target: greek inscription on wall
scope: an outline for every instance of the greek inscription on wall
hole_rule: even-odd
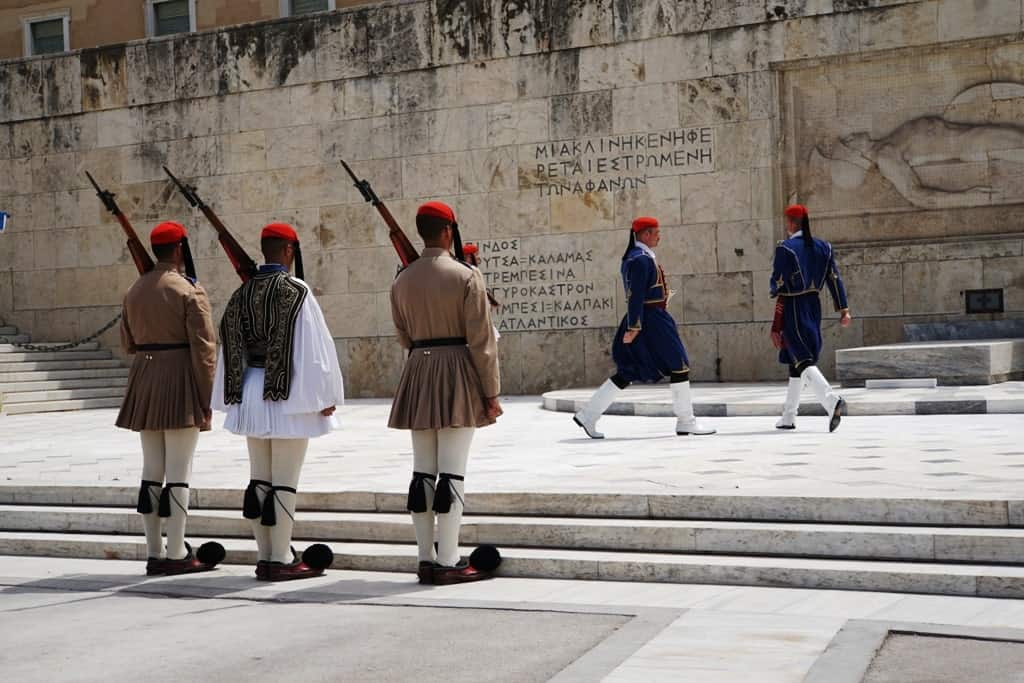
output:
[[[540,143],[533,146],[535,184],[542,195],[582,194],[589,192],[632,190],[647,186],[648,178],[710,172],[715,168],[714,129],[710,127],[693,127],[654,132],[617,135]]]
[[[601,265],[595,264],[593,249],[538,249],[542,244],[536,241],[528,246],[520,239],[480,241],[480,266],[490,291],[501,304],[494,321],[500,332],[608,327],[616,322],[615,290],[619,285],[615,282],[594,279],[589,270]]]

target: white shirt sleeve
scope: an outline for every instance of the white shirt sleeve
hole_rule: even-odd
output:
[[[282,402],[282,413],[289,414],[317,413],[330,406],[341,406],[344,402],[343,380],[334,341],[318,303],[310,291],[303,304],[296,322],[293,350],[293,364],[289,398]]]
[[[224,401],[224,359],[222,346],[218,345],[217,361],[214,382],[211,399],[211,409],[221,412],[227,412],[228,408]]]

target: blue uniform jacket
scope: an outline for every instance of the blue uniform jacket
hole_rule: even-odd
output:
[[[628,252],[620,267],[627,300],[627,312],[620,325],[613,343],[612,354],[619,375],[631,382],[655,382],[663,377],[688,370],[688,358],[675,322],[666,309],[668,290],[663,271],[653,258],[636,246]],[[632,343],[624,344],[623,337],[628,330],[641,330]]]
[[[779,361],[786,364],[817,363],[822,348],[820,291],[827,287],[837,311],[848,307],[846,290],[836,265],[832,245],[823,240],[813,238],[813,249],[809,248],[801,236],[794,236],[777,244],[770,286],[772,297],[783,297],[783,331],[784,348],[780,350]]]

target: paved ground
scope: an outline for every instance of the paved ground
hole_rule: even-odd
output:
[[[1017,381],[985,386],[944,386],[928,389],[901,388],[885,389],[843,388],[837,390],[848,403],[847,414],[855,416],[878,415],[1024,413],[1024,382]],[[693,395],[695,413],[700,416],[779,416],[786,393],[786,383],[737,383],[733,384],[694,384]],[[609,412],[618,414],[668,417],[673,415],[671,391],[668,384],[632,386],[619,395]],[[594,387],[545,392],[543,399],[546,409],[575,413],[590,399]],[[808,389],[801,396],[801,414],[824,415],[824,411]]]
[[[951,637],[928,637],[907,634],[889,636],[864,678],[864,683],[927,683],[938,680],[981,681],[988,683],[1018,683],[1024,679],[1024,643]]]
[[[890,416],[845,418],[838,432],[828,434],[825,417],[801,417],[797,432],[776,431],[770,417],[706,418],[720,433],[707,437],[675,437],[672,418],[605,416],[600,425],[609,437],[601,442],[587,439],[567,414],[542,410],[538,397],[507,400],[506,413],[496,426],[478,431],[466,485],[470,492],[524,491],[545,492],[704,493],[878,497],[882,496],[1019,498],[1024,487],[1024,419],[1020,415]],[[137,484],[142,463],[136,434],[114,428],[114,409],[83,412],[0,417],[0,484]],[[412,455],[407,434],[385,428],[389,405],[386,401],[358,400],[341,408],[342,430],[312,442],[300,484],[303,490],[404,492],[407,488]],[[202,436],[194,466],[193,486],[243,488],[249,477],[245,441],[218,428]]]
[[[318,579],[281,584],[258,584],[244,567],[224,567],[208,574],[150,579],[140,576],[137,562],[0,557],[0,667],[8,678],[27,681],[76,680],[214,680],[226,671],[249,680],[414,680],[415,671],[445,671],[445,678],[513,681],[542,680],[563,666],[555,681],[687,681],[691,683],[733,683],[744,680],[773,683],[860,681],[881,639],[845,637],[859,629],[882,634],[891,629],[926,633],[953,629],[962,636],[1024,640],[1024,601],[816,590],[501,578],[464,586],[422,587],[409,575],[333,571]],[[163,669],[161,638],[169,633],[170,643],[188,643],[192,656],[179,658],[180,668]],[[284,662],[270,666],[269,622],[287,625],[277,651]],[[428,633],[439,626],[455,627],[455,634],[443,639]],[[446,652],[474,653],[456,665]],[[388,667],[374,669],[375,653],[388,658]],[[424,648],[423,643],[438,644],[443,651]],[[948,677],[928,681],[959,681]]]

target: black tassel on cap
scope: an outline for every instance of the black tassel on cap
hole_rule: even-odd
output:
[[[295,274],[298,279],[304,280],[304,273],[301,248],[299,242],[294,242],[294,260]]]
[[[461,262],[465,262],[465,255],[461,238],[459,227],[457,222],[452,222],[453,245],[456,259]]]
[[[409,488],[407,503],[407,511],[419,513],[427,512],[426,492],[425,487],[430,485],[433,489],[436,475],[428,473],[418,472],[414,472]]]
[[[627,258],[631,250],[636,247],[636,238],[635,233],[631,228],[630,230],[629,239],[627,247],[622,257],[623,262]]]
[[[152,498],[150,491],[150,487],[161,487],[161,482],[142,480],[138,496],[136,512],[143,514],[149,514],[154,511],[153,507]]]
[[[441,473],[439,477],[433,505],[433,510],[438,513],[443,514],[450,512],[452,503],[454,499],[459,498],[458,492],[453,487],[452,480],[464,481],[464,476],[445,473]]]
[[[194,282],[197,280],[196,270],[193,259],[188,240],[187,238],[183,238],[181,242],[182,247],[185,271],[188,278]]]
[[[247,519],[256,519],[261,516],[262,508],[258,495],[257,488],[263,485],[269,489],[272,486],[271,483],[263,480],[251,480],[245,491],[243,503],[243,517]]]

